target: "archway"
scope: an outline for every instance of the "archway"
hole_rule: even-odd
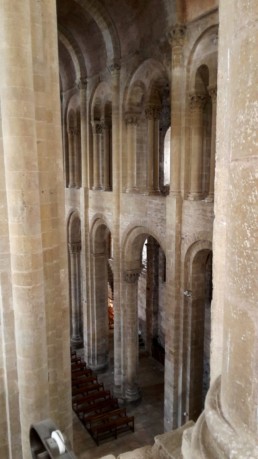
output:
[[[210,380],[210,350],[211,328],[211,310],[212,288],[212,254],[210,242],[201,242],[194,245],[190,252],[187,262],[188,266],[188,277],[187,288],[184,292],[185,298],[186,316],[184,329],[185,335],[185,351],[186,356],[185,375],[186,392],[185,414],[187,419],[196,420],[202,412],[207,391],[208,391]]]
[[[83,324],[82,315],[81,292],[81,222],[78,214],[75,210],[70,216],[68,223],[68,245],[69,277],[70,307],[70,319],[71,327],[70,331],[71,339],[71,347],[81,347],[83,342]]]

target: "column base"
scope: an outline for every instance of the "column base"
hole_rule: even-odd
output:
[[[129,402],[133,402],[139,400],[141,397],[141,392],[139,387],[137,384],[133,384],[128,386],[127,386],[125,394],[126,401]]]
[[[93,186],[92,189],[94,191],[103,191],[103,190],[102,186],[98,185],[99,186]]]
[[[74,349],[82,348],[83,346],[83,339],[79,336],[77,337],[72,337],[70,341],[71,347]]]
[[[188,200],[191,201],[199,201],[203,200],[203,194],[201,193],[195,192],[197,193],[189,193],[187,197]]]
[[[183,452],[183,459],[220,459],[224,458],[239,459],[241,458],[250,459],[258,458],[257,441],[255,437],[251,443],[249,435],[248,438],[243,429],[243,435],[232,427],[227,419],[223,415],[223,411],[221,406],[220,393],[221,383],[219,377],[211,387],[207,395],[205,405],[205,410],[199,418],[190,434],[187,442],[183,443],[182,454]]]
[[[213,203],[214,201],[214,195],[208,195],[205,199],[206,203],[207,202]]]
[[[144,195],[153,196],[160,196],[161,194],[160,190],[148,190],[143,193]]]

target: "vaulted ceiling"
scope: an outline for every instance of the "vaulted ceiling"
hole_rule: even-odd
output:
[[[59,53],[61,82],[64,90],[73,86],[76,78],[81,77],[91,77],[103,71],[109,65],[121,59],[125,59],[136,53],[143,52],[152,43],[158,43],[165,39],[169,30],[174,23],[192,19],[196,16],[216,6],[218,0],[80,0],[57,0],[57,8],[59,39]]]

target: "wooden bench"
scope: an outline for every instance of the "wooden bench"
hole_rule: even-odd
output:
[[[86,369],[86,363],[82,361],[76,362],[78,361],[71,363],[71,369],[72,373],[75,372]]]
[[[97,400],[93,403],[85,405],[82,405],[79,407],[77,412],[80,418],[84,422],[88,422],[90,416],[90,412],[92,417],[92,415],[103,414],[107,412],[107,411],[111,411],[119,408],[118,401],[117,399],[113,398],[106,398],[108,399],[101,400]]]
[[[119,413],[115,413],[116,409],[114,412],[109,412],[106,416],[102,418],[102,422],[96,423],[87,429],[90,434],[98,446],[101,440],[109,436],[114,436],[116,439],[118,434],[127,430],[131,430],[134,431],[134,416],[120,415]]]
[[[107,412],[104,413],[91,415],[84,418],[84,423],[87,429],[91,430],[96,425],[101,424],[108,423],[112,420],[110,419],[115,419],[118,417],[122,417],[126,416],[126,409],[124,408],[120,408]]]
[[[76,407],[79,407],[83,405],[88,405],[94,403],[97,399],[98,401],[101,399],[103,400],[111,398],[111,394],[109,390],[100,390],[102,391],[97,391],[91,394],[86,396],[81,394],[77,395],[73,398],[73,407],[76,411]]]
[[[92,370],[88,369],[82,369],[84,370],[80,370],[73,372],[72,373],[72,380],[82,377],[86,375],[91,376],[89,375],[93,375],[93,374]]]
[[[78,378],[72,380],[72,387],[78,387],[82,385],[85,385],[89,383],[93,383],[97,382],[97,376],[93,375],[89,376],[86,375],[85,377],[82,376]]]
[[[79,387],[73,387],[72,390],[72,396],[74,396],[80,394],[86,394],[92,391],[95,391],[104,390],[104,388],[103,383],[95,383],[93,384],[87,385],[83,385]]]

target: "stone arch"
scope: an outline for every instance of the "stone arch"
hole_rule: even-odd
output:
[[[88,326],[90,330],[89,336],[91,336],[90,342],[86,343],[88,359],[88,363],[94,370],[103,370],[108,366],[109,360],[109,333],[108,310],[108,262],[110,250],[110,231],[104,219],[100,218],[95,218],[91,226],[90,233],[90,242],[91,254],[90,258],[91,268],[91,273],[89,315],[88,313],[89,321]]]
[[[100,2],[99,0],[94,0],[94,2],[90,0],[73,0],[86,10],[92,17],[95,21],[99,28],[103,36],[106,47],[106,49],[108,60],[108,64],[111,65],[119,60],[121,55],[120,44],[118,35],[114,25],[105,8]]]
[[[216,99],[217,77],[217,39],[218,29],[215,24],[204,31],[198,38],[193,46],[188,62],[188,93],[189,119],[189,136],[186,141],[188,145],[186,159],[186,175],[189,186],[188,195],[189,200],[200,200],[205,199],[208,201],[213,201],[214,191],[215,154],[216,116]]]
[[[71,346],[75,348],[81,347],[83,342],[83,317],[81,295],[81,222],[80,216],[78,210],[73,210],[68,217],[67,226],[68,254],[69,280],[70,313],[70,321],[71,327],[70,331],[71,335]]]
[[[132,401],[139,398],[139,390],[137,377],[137,373],[139,353],[139,335],[145,327],[145,349],[154,357],[163,359],[161,363],[164,363],[164,352],[161,358],[161,353],[154,352],[154,341],[155,343],[155,351],[163,349],[161,345],[158,345],[158,323],[154,322],[159,320],[159,297],[160,253],[163,252],[160,238],[144,227],[134,227],[127,234],[124,240],[122,248],[123,286],[124,294],[122,300],[124,327],[126,326],[128,331],[124,339],[123,347],[125,350],[125,396],[128,401]],[[144,287],[142,300],[145,302],[145,313],[141,307],[139,300],[139,286]],[[142,259],[143,246],[147,239],[147,263],[143,266]],[[164,262],[162,257],[162,274],[163,276]]]
[[[93,177],[91,177],[92,188],[95,190],[99,190],[108,191],[112,190],[112,108],[112,92],[110,86],[106,81],[102,81],[97,86],[92,94],[90,105],[91,119],[91,129],[90,133],[91,145],[91,166],[90,168],[93,172]]]
[[[58,28],[58,37],[60,41],[67,50],[69,54],[71,57],[74,67],[77,81],[81,78],[85,78],[87,76],[87,72],[83,56],[79,47],[76,41],[67,29],[61,25],[59,25]]]
[[[168,75],[163,65],[155,59],[148,59],[143,62],[131,76],[124,93],[124,113],[127,132],[127,148],[126,157],[127,165],[125,166],[127,170],[125,188],[127,192],[133,192],[138,191],[146,194],[159,194],[161,190],[160,183],[163,187],[164,153],[164,139],[166,130],[170,124],[170,97],[168,97],[170,89]]]
[[[186,419],[191,419],[196,420],[200,414],[204,407],[204,401],[209,385],[209,381],[210,375],[209,371],[210,351],[211,321],[212,275],[212,245],[210,241],[206,240],[203,240],[194,242],[188,249],[185,256],[184,277],[184,305],[185,311],[183,352],[186,358],[183,364],[183,383],[186,387],[185,396],[185,400],[183,400],[183,408],[186,414]]]

